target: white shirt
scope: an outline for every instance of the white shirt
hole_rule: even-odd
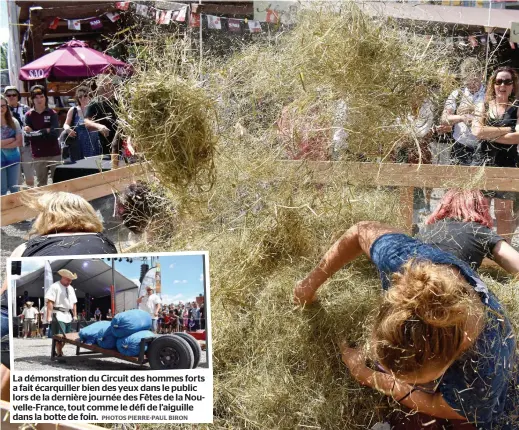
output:
[[[72,320],[72,316],[70,312],[73,308],[73,305],[77,303],[77,299],[75,294],[74,289],[71,285],[67,287],[63,286],[60,281],[58,281],[50,286],[45,296],[45,301],[49,300],[54,302],[54,307],[63,308],[68,310],[66,312],[60,311],[53,311],[56,315],[57,320],[66,323],[70,323]]]
[[[445,109],[452,110],[453,113],[460,115],[460,109],[463,113],[470,114],[474,114],[475,107],[480,103],[484,101],[485,93],[484,85],[476,93],[472,94],[466,87],[461,90],[454,90],[449,96],[445,104]],[[478,144],[478,139],[472,134],[470,126],[462,122],[454,124],[453,131],[453,136],[456,141],[468,147],[475,148]]]
[[[31,306],[32,307],[28,308],[26,307],[23,312],[23,315],[25,319],[34,319],[37,317],[38,313],[37,309]]]
[[[159,296],[155,294],[147,295],[146,293],[146,295],[142,297],[142,301],[139,304],[139,309],[149,313],[151,315],[152,319],[158,319],[158,316],[155,316],[156,305],[162,303],[162,302]]]

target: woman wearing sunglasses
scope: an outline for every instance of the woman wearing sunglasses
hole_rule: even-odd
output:
[[[512,408],[519,407],[512,398],[517,394],[517,388],[512,381],[514,368],[517,364],[516,341],[510,321],[499,301],[468,265],[450,254],[412,238],[391,227],[374,222],[362,222],[353,226],[330,248],[316,268],[295,287],[294,296],[296,303],[303,304],[315,301],[318,288],[339,269],[363,254],[367,255],[377,267],[385,291],[375,316],[369,346],[365,351],[352,348],[345,344],[341,346],[342,358],[356,380],[389,396],[409,408],[439,420],[464,421],[467,429],[471,428],[467,423],[473,423],[477,428],[492,429],[509,419]],[[376,371],[365,364],[368,357],[376,364]]]
[[[68,111],[66,120],[64,125],[64,129],[71,138],[78,139],[77,151],[73,151],[74,153],[73,158],[76,160],[99,155],[102,154],[102,150],[98,133],[97,131],[90,131],[85,127],[84,120],[86,109],[90,102],[89,89],[85,86],[80,86],[76,91],[75,98],[77,106],[72,108]]]
[[[501,67],[496,70],[489,80],[484,103],[480,103],[476,109],[476,117],[474,121],[472,130],[474,135],[481,141],[480,152],[481,164],[497,167],[519,167],[519,155],[518,151],[519,139],[519,133],[516,129],[519,103],[517,99],[519,95],[519,76],[515,70],[509,67]],[[518,226],[519,216],[519,201],[516,194],[505,192],[497,192],[492,194],[496,199],[495,203],[498,234],[512,234]]]

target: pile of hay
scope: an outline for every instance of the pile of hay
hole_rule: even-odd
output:
[[[436,39],[431,40],[414,32],[412,28],[403,29],[393,21],[372,18],[364,14],[354,2],[344,2],[338,13],[326,9],[326,3],[317,9],[309,7],[300,13],[298,24],[293,30],[248,47],[222,66],[213,76],[213,87],[221,99],[221,119],[228,129],[239,123],[249,133],[272,143],[273,135],[269,135],[280,117],[283,107],[299,105],[308,119],[304,107],[316,103],[322,110],[316,110],[315,123],[319,129],[327,129],[329,141],[336,126],[347,129],[349,151],[342,159],[351,159],[352,155],[362,153],[373,159],[387,154],[409,130],[402,120],[411,115],[416,116],[419,106],[428,98],[442,105],[455,82],[446,44]],[[317,116],[342,101],[348,108],[348,118],[339,118],[331,125]]]
[[[186,428],[244,429],[345,428],[370,428],[398,405],[371,389],[361,387],[351,377],[338,356],[338,340],[361,344],[369,332],[370,316],[380,300],[380,280],[373,265],[364,257],[342,269],[319,291],[320,303],[303,311],[292,304],[293,287],[314,267],[328,247],[351,225],[362,220],[375,220],[398,226],[403,222],[397,190],[346,185],[343,178],[332,177],[324,183],[314,180],[304,165],[296,169],[280,167],[278,160],[286,155],[287,147],[277,145],[275,126],[284,106],[290,106],[303,117],[321,121],[310,108],[320,102],[325,109],[344,99],[349,108],[347,127],[351,153],[385,154],[392,148],[402,131],[393,126],[398,118],[405,118],[416,95],[416,84],[429,83],[447,91],[452,79],[442,71],[449,67],[440,47],[391,23],[370,19],[349,3],[338,14],[312,10],[306,11],[294,31],[249,47],[216,70],[214,61],[204,70],[211,75],[208,90],[219,103],[221,139],[213,160],[218,174],[210,193],[200,193],[190,188],[179,197],[177,221],[181,228],[159,243],[148,243],[142,251],[208,250],[210,254],[212,340],[215,388],[214,424]],[[509,294],[513,283],[508,279],[498,291],[515,322],[519,321],[518,297]],[[168,165],[157,155],[154,168],[167,171]],[[425,86],[419,86],[419,96],[428,96]],[[154,429],[171,427],[153,425]],[[158,81],[153,74],[148,80]]]
[[[130,138],[138,153],[143,157],[165,186],[180,189],[190,186],[201,188],[210,188],[215,181],[214,158],[216,147],[216,118],[213,102],[191,73],[187,73],[179,66],[178,49],[179,42],[165,40],[161,50],[139,51],[141,56],[133,76],[119,88],[118,95],[120,106],[118,116],[121,122],[123,133]],[[146,62],[146,58],[154,60]]]

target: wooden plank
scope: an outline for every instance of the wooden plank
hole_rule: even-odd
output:
[[[56,192],[61,191],[82,194],[79,192],[102,185],[115,183],[116,181],[144,174],[144,165],[138,164],[132,165],[113,170],[57,183],[37,188],[38,192]],[[0,203],[2,211],[14,208],[22,205],[21,197],[25,194],[33,192],[32,190],[15,193],[0,197]]]
[[[424,165],[381,163],[332,162],[300,161],[279,161],[277,168],[279,176],[287,178],[292,175],[309,174],[314,182],[327,183],[340,181],[354,185],[422,187],[435,188],[446,188],[463,186],[481,189],[519,192],[519,169],[515,168],[478,167],[460,166]]]
[[[141,165],[133,165],[127,167],[71,180],[43,187],[38,188],[38,191],[54,192],[61,191],[72,192],[83,197],[88,201],[109,195],[115,190],[120,191],[137,177],[144,174],[144,167]],[[1,197],[0,201],[1,207],[1,216],[0,225],[4,226],[36,217],[37,213],[22,205],[22,196],[34,191],[28,190]]]

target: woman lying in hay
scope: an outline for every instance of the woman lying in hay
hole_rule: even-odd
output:
[[[354,378],[362,384],[376,389],[412,410],[430,416],[429,425],[435,423],[441,429],[446,420],[465,423],[463,427],[489,429],[498,428],[507,429],[518,428],[511,422],[519,409],[519,389],[515,380],[518,361],[516,354],[516,341],[511,323],[499,301],[468,264],[445,252],[412,238],[389,226],[367,221],[354,225],[331,247],[317,267],[294,288],[295,302],[302,304],[316,301],[316,292],[323,283],[343,266],[363,254],[368,255],[379,270],[383,289],[387,290],[375,318],[368,353],[352,348],[345,344],[341,345],[342,358]],[[368,357],[373,359],[373,370],[365,363]]]

